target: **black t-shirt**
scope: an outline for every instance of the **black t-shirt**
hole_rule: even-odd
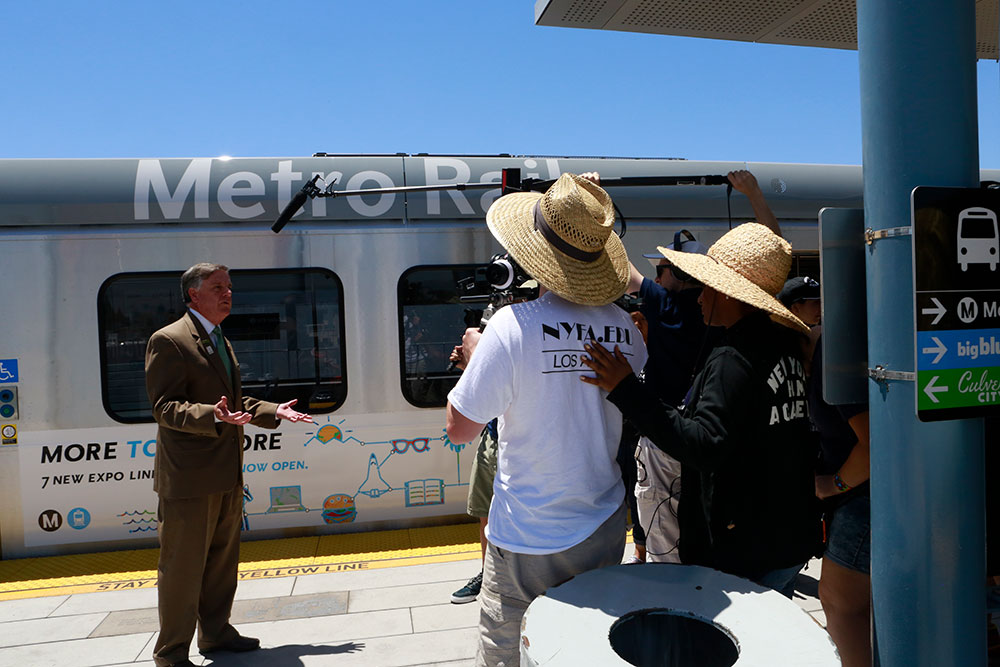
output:
[[[644,380],[667,405],[678,405],[683,399],[691,385],[695,369],[719,339],[719,335],[714,329],[708,333],[698,302],[700,289],[688,289],[673,294],[648,278],[644,278],[638,294],[642,300],[640,311],[646,318],[649,325],[647,347],[649,356],[644,371]]]
[[[835,474],[846,460],[857,441],[856,435],[847,420],[869,409],[866,403],[841,405],[832,405],[824,400],[822,396],[823,366],[821,338],[816,344],[811,366],[811,372],[808,382],[808,393],[810,418],[819,435],[820,447],[820,459],[817,468],[817,474]]]

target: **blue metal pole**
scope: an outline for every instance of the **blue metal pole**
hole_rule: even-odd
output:
[[[872,585],[878,661],[884,666],[986,665],[985,614],[984,450],[982,420],[921,423],[915,418],[915,383],[894,381],[884,385],[871,383]],[[975,0],[858,0],[858,37],[862,110],[865,225],[876,230],[910,225],[910,191],[918,185],[975,187],[979,181],[975,56]],[[869,368],[880,364],[893,371],[914,371],[914,324],[911,238],[904,235],[874,242],[867,257],[869,344]]]

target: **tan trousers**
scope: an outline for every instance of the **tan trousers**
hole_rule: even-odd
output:
[[[475,663],[477,667],[517,667],[520,663],[520,638],[521,620],[531,601],[552,587],[560,584],[583,572],[620,563],[624,549],[626,526],[626,507],[624,504],[582,542],[562,552],[541,555],[521,554],[499,549],[491,543],[487,547],[480,601],[479,647]]]
[[[655,446],[643,436],[638,442],[636,458],[638,463],[635,491],[639,521],[646,535],[646,563],[680,563],[678,548],[679,538],[679,525],[677,515],[681,484],[680,476],[681,468],[680,463]]]
[[[199,648],[210,648],[230,641],[239,635],[229,622],[233,599],[236,592],[243,496],[242,487],[238,486],[227,492],[189,499],[159,499],[158,509],[160,552],[158,567],[158,604],[160,632],[154,647],[153,657],[157,667],[166,667],[187,658],[197,622]]]

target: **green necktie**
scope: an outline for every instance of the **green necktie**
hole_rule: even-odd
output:
[[[232,372],[231,363],[220,328],[218,325],[212,331],[218,352],[223,365],[228,375],[231,377]]]

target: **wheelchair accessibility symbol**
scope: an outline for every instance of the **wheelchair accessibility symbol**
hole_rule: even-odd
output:
[[[0,359],[0,383],[18,383],[18,370],[17,359]]]

